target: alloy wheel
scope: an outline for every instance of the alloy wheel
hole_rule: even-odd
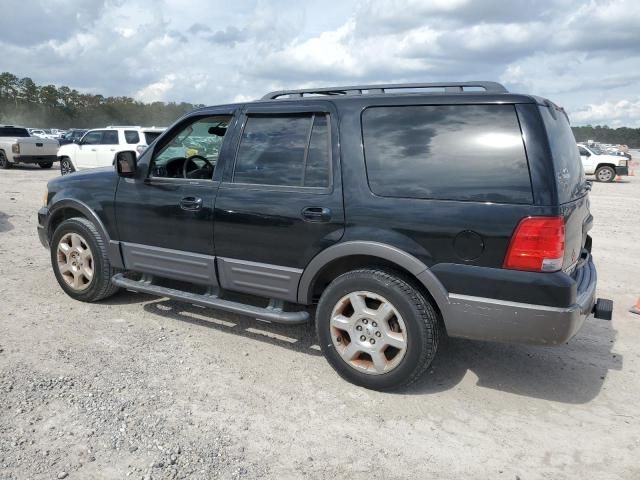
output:
[[[72,173],[73,171],[70,161],[65,159],[61,161],[60,166],[61,171],[61,175],[66,175]]]
[[[388,373],[399,365],[407,350],[407,331],[402,317],[396,308],[384,297],[369,291],[359,291],[348,294],[339,300],[332,311],[330,323],[332,341],[337,352],[347,364],[358,371],[368,374],[377,375]]]
[[[67,285],[77,291],[85,290],[90,285],[94,275],[94,259],[90,247],[84,238],[75,232],[71,232],[64,235],[58,243],[57,250],[57,265],[60,273]]]

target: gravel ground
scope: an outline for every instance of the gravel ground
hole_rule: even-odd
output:
[[[616,301],[613,323],[589,319],[578,335],[565,346],[545,348],[450,340],[422,382],[403,394],[383,394],[357,388],[341,380],[319,354],[311,327],[271,326],[243,317],[193,307],[164,299],[124,292],[101,304],[83,304],[63,295],[52,274],[47,251],[40,246],[36,233],[36,215],[45,181],[58,173],[25,167],[0,172],[0,275],[3,300],[0,304],[0,479],[187,478],[260,478],[381,479],[410,478],[539,479],[543,478],[640,479],[640,378],[639,374],[640,317],[626,311],[640,295],[640,176],[630,177],[622,183],[593,185],[594,251],[599,271],[599,295]]]

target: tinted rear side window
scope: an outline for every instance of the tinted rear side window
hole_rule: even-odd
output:
[[[127,144],[135,144],[139,143],[140,140],[139,135],[137,131],[125,130],[124,134],[125,136],[125,140]]]
[[[106,130],[103,133],[101,144],[108,145],[115,145],[119,144],[118,137],[118,131]]]
[[[380,196],[511,203],[532,203],[532,191],[527,161],[520,129],[514,106],[510,105],[440,105],[436,106],[410,106],[376,107],[365,109],[362,118],[363,137],[368,179],[371,190]]]
[[[555,169],[555,176],[558,187],[559,203],[566,203],[577,198],[583,193],[586,180],[577,144],[568,121],[563,112],[557,109],[552,112],[549,107],[540,106],[539,108],[546,130]]]
[[[156,139],[160,136],[161,132],[144,132],[144,136],[146,141],[146,144],[149,145]]]
[[[0,127],[0,137],[29,137],[30,135],[28,131],[23,128],[9,127]]]
[[[321,114],[316,115],[254,116],[248,118],[240,141],[233,178],[234,183],[308,187],[328,187],[330,183],[330,166],[329,133],[327,117]]]

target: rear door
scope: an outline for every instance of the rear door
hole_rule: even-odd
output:
[[[558,200],[565,218],[565,255],[563,263],[563,270],[570,271],[574,268],[580,258],[583,247],[587,244],[588,231],[592,228],[593,220],[589,210],[588,193],[587,184],[579,150],[567,119],[563,111],[553,105],[538,107],[544,123],[552,156],[557,189]]]
[[[336,119],[329,102],[310,102],[309,105],[289,105],[249,106],[244,113],[234,158],[225,165],[225,173],[216,198],[214,237],[221,286],[227,289],[295,301],[299,279],[304,268],[317,253],[341,239],[344,229],[344,218]]]

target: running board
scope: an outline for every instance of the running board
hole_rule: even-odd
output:
[[[264,308],[221,299],[217,295],[209,293],[205,294],[197,294],[175,289],[153,285],[150,278],[146,276],[141,280],[133,280],[126,277],[122,274],[117,274],[110,279],[114,285],[132,291],[170,298],[203,307],[221,310],[233,313],[250,316],[260,320],[275,323],[294,325],[307,323],[310,317],[308,311],[286,312],[282,310],[283,301],[271,300],[268,306]]]

